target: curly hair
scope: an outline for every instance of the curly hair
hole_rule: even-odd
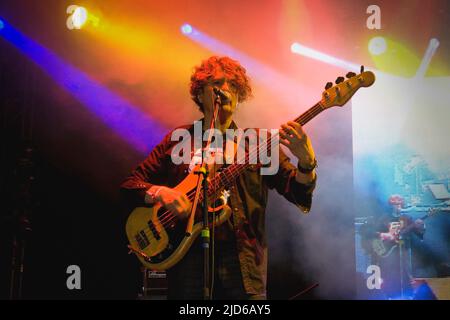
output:
[[[202,62],[200,66],[196,66],[194,72],[191,77],[190,88],[191,99],[198,105],[201,111],[203,111],[202,103],[198,100],[198,95],[202,92],[203,88],[211,78],[216,70],[219,68],[224,72],[226,78],[229,82],[236,90],[238,97],[238,102],[243,102],[252,96],[252,90],[250,84],[250,79],[246,73],[246,69],[239,64],[239,62],[225,56],[225,57],[213,56]]]

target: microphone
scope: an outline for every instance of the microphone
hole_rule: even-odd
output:
[[[226,93],[222,90],[216,87],[213,87],[213,90],[215,94],[221,98],[222,102],[227,102],[231,100],[227,93]]]

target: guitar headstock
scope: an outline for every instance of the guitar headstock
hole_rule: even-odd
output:
[[[343,77],[336,78],[336,85],[334,85],[330,82],[328,82],[322,95],[321,105],[324,109],[329,108],[335,106],[342,106],[346,104],[356,92],[358,90],[362,87],[368,87],[372,85],[375,81],[375,76],[373,72],[369,71],[364,71],[364,67],[361,67],[361,73],[357,75],[357,74],[350,72],[345,76],[349,79],[345,80],[345,82]]]

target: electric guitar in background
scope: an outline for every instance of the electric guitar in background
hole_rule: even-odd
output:
[[[385,258],[391,255],[391,254],[398,246],[403,237],[404,237],[411,233],[417,227],[415,221],[411,221],[407,219],[400,217],[398,221],[391,222],[389,225],[389,233],[392,237],[392,239],[383,239],[379,238],[372,240],[372,248],[376,255],[380,257]],[[425,220],[439,212],[444,210],[437,207],[432,207],[434,208],[429,208],[427,214],[418,219]]]
[[[198,207],[194,217],[194,224],[190,235],[186,234],[187,219],[180,219],[174,214],[158,204],[148,207],[137,207],[131,213],[126,224],[126,233],[130,243],[128,247],[131,253],[135,253],[144,266],[151,270],[162,271],[170,268],[182,259],[202,230],[201,207]],[[339,77],[334,85],[328,82],[322,95],[322,99],[312,107],[294,120],[303,126],[320,113],[325,110],[334,106],[344,106],[360,88],[371,86],[375,80],[375,75],[361,67],[361,74],[350,73],[346,74],[347,80],[343,77]],[[250,168],[257,168],[262,165],[235,163],[226,167],[210,179],[208,191],[208,203],[218,194],[222,193],[220,204],[208,210],[214,216],[213,220],[216,226],[224,223],[231,215],[231,209],[227,204],[228,189],[240,175]],[[196,188],[199,176],[194,173],[199,169],[200,165],[193,170],[186,177],[175,189],[185,194],[192,203],[196,193]],[[203,193],[201,188],[198,203],[202,203]],[[267,145],[271,146],[271,140]],[[260,153],[258,148],[256,152]]]

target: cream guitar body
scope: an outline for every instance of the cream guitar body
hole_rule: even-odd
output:
[[[149,269],[158,271],[167,270],[180,261],[185,255],[193,243],[200,234],[203,228],[203,224],[199,207],[196,213],[193,227],[190,236],[186,235],[186,231],[187,219],[179,219],[158,204],[151,207],[138,207],[133,210],[128,219],[126,225],[126,233],[130,243],[129,247],[131,251],[135,253],[144,266]],[[220,196],[220,203],[215,209],[209,208],[211,215],[209,219],[210,223],[214,218],[214,225],[219,226],[231,217],[231,208],[226,204],[227,200],[227,192],[222,188],[221,193],[217,192]],[[181,183],[173,188],[187,195],[195,189],[199,176],[191,172]]]

